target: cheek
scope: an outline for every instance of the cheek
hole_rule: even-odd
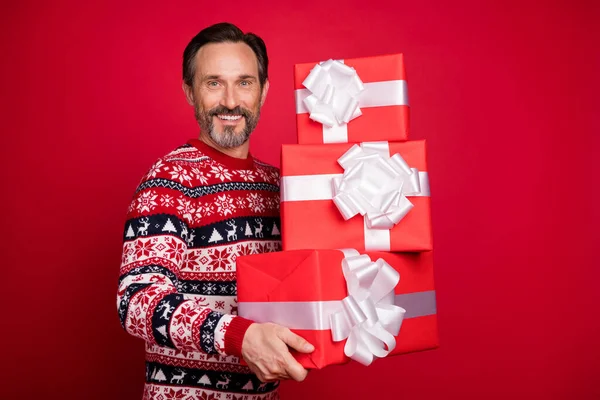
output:
[[[248,93],[244,93],[243,97],[241,95],[242,104],[247,108],[254,110],[258,109],[260,105],[260,93],[250,92]]]
[[[205,111],[210,110],[218,106],[220,97],[215,93],[210,93],[200,92],[196,98],[201,109]]]

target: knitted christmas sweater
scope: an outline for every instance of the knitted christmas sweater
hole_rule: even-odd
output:
[[[225,399],[230,400],[277,399],[277,383],[262,383],[240,361],[243,336],[251,322],[237,315],[235,259],[239,256],[280,250],[279,215],[279,173],[277,169],[253,158],[241,159],[232,158],[197,140],[191,140],[155,162],[138,186],[127,215],[117,300],[118,311],[122,325],[127,332],[146,341],[146,379],[144,399]]]

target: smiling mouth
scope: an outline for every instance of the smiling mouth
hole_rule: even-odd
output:
[[[223,121],[237,121],[242,118],[242,115],[217,115],[218,118]]]

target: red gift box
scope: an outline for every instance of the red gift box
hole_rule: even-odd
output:
[[[331,180],[344,174],[344,170],[337,160],[350,149],[359,145],[343,144],[311,145],[284,145],[282,149],[281,170],[282,180],[281,193],[282,244],[284,250],[307,249],[327,249],[354,248],[360,251],[425,251],[432,250],[432,237],[429,189],[427,173],[425,140],[396,143],[377,142],[385,146],[389,155],[398,153],[410,168],[418,169],[418,176],[422,185],[422,193],[414,195],[407,194],[406,198],[414,207],[395,225],[390,229],[368,229],[367,219],[360,214],[345,220],[335,203]]]
[[[297,360],[306,368],[322,368],[328,365],[345,363],[351,360],[345,354],[346,340],[333,341],[331,326],[327,326],[329,319],[328,312],[338,307],[342,299],[347,298],[348,291],[342,267],[345,256],[341,250],[296,250],[237,257],[238,314],[257,322],[274,322],[289,328],[315,346],[315,351],[309,354],[293,353]],[[437,323],[433,271],[433,252],[408,253],[369,252],[365,254],[375,261],[381,258],[400,274],[399,281],[390,294],[395,304],[405,310],[399,333],[395,337],[395,348],[388,356],[438,347]]]
[[[352,72],[341,67],[339,73],[334,73],[333,80],[327,67],[333,60],[321,64],[313,63],[296,64],[294,70],[298,144],[306,144],[375,141],[383,140],[396,141],[407,141],[409,129],[409,110],[405,68],[402,54],[389,55],[339,60],[345,65],[353,68],[356,73],[353,77],[345,74]],[[319,122],[320,110],[310,109],[303,100],[314,94],[318,100],[323,100],[319,104],[327,103],[335,104],[337,110],[343,107],[343,111],[335,113],[339,122],[330,127]],[[362,81],[362,91],[353,95],[362,114],[346,123],[340,122],[339,118],[347,108],[345,106],[353,102],[342,94],[348,93],[348,87],[355,87],[351,82],[348,86],[349,80],[353,82],[356,76]],[[318,64],[317,79],[306,79]],[[333,90],[326,90],[327,83],[331,83]],[[326,72],[321,69],[324,64]],[[316,117],[317,122],[310,117]]]

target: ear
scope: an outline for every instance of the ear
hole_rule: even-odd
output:
[[[269,80],[267,79],[264,84],[262,90],[261,95],[261,99],[260,106],[262,107],[266,99],[267,94],[269,89]]]
[[[194,97],[193,88],[188,85],[184,82],[182,82],[182,88],[186,97],[186,99],[188,103],[190,106],[194,106]]]

